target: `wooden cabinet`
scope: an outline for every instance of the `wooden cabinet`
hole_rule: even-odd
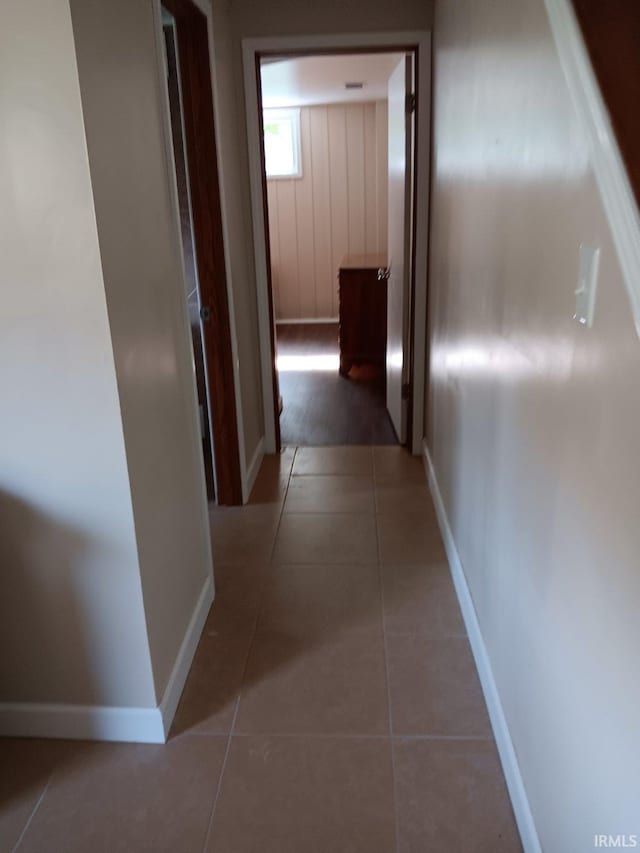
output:
[[[386,258],[382,255],[354,255],[344,257],[339,272],[339,310],[340,374],[346,376],[354,364],[370,363],[384,369],[386,358],[387,321],[387,283],[385,279],[378,280],[378,269],[386,267]]]

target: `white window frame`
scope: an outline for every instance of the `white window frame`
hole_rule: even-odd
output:
[[[276,121],[284,119],[291,120],[292,134],[292,141],[294,161],[294,168],[291,172],[281,173],[266,174],[267,180],[278,180],[297,179],[302,178],[301,135],[300,126],[300,108],[263,108],[263,124],[271,120]]]

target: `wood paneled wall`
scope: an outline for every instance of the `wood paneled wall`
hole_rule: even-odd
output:
[[[297,179],[273,179],[268,181],[268,200],[274,303],[276,320],[338,318],[337,273],[344,254],[387,252],[387,106],[385,100],[367,103],[305,107],[301,108],[301,133],[302,177]]]

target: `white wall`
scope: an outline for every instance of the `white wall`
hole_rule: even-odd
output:
[[[185,292],[171,189],[171,180],[165,142],[165,91],[161,87],[151,0],[71,0],[73,21],[92,183],[131,487],[146,618],[157,698],[161,699],[201,591],[211,572],[211,553],[191,337],[186,314]]]
[[[267,182],[274,310],[277,320],[334,318],[338,316],[337,276],[342,257],[347,254],[386,253],[387,239],[387,196],[388,182],[386,101],[363,103],[305,107],[300,108],[302,177],[294,179],[272,179]]]
[[[638,833],[640,743],[638,657],[640,642],[640,537],[637,518],[640,501],[640,460],[636,446],[640,428],[640,347],[612,240],[595,182],[584,130],[578,123],[552,39],[543,0],[443,0],[436,4],[434,138],[431,255],[431,378],[428,441],[447,512],[480,623],[543,849],[552,853],[580,853],[593,847],[593,834]],[[580,328],[572,319],[580,242],[602,247],[601,271],[594,328]]]
[[[0,628],[0,702],[155,706],[122,425],[92,199],[69,6],[65,1],[11,0],[3,4],[0,32],[0,124],[3,142],[0,163]]]

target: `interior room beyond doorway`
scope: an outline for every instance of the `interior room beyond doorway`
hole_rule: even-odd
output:
[[[378,268],[386,268],[388,233],[388,80],[404,56],[398,53],[262,58],[261,76],[273,308],[276,330],[276,363],[281,407],[280,426],[282,445],[393,444],[398,440],[386,407],[387,304],[375,294],[386,290],[386,282],[379,279]],[[351,320],[346,321],[345,292],[355,286],[359,294],[351,299]],[[354,258],[362,268],[360,282],[342,272],[345,267],[353,267]],[[362,339],[348,353],[345,348],[349,322],[354,336]]]
[[[339,375],[338,323],[317,323],[313,324],[278,324],[277,329],[277,359],[280,389],[283,402],[280,425],[283,444],[287,446],[306,445],[388,445],[398,443],[385,406],[384,375],[379,369],[365,364],[352,367],[348,379]]]

